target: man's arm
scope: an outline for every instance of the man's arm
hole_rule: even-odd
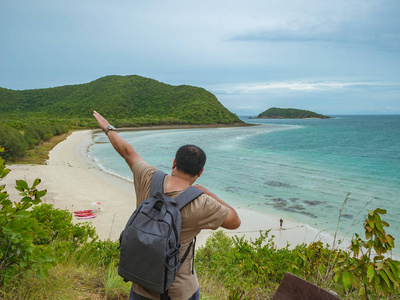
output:
[[[225,220],[222,224],[221,227],[228,229],[236,229],[241,225],[241,221],[235,209],[221,199],[213,193],[203,186],[199,184],[194,185],[194,186],[202,191],[206,194],[210,196],[223,205],[228,208],[228,214]]]
[[[113,130],[109,130],[107,134],[108,137],[115,150],[123,157],[130,167],[132,167],[133,162],[142,158],[131,145],[119,136],[117,132]],[[96,119],[101,129],[104,131],[109,124],[109,122],[101,115],[94,110],[93,115]]]

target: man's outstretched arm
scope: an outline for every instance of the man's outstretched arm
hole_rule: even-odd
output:
[[[117,132],[113,130],[109,130],[107,134],[108,137],[115,150],[123,157],[130,167],[132,167],[133,162],[142,158],[131,145],[119,136]],[[105,131],[109,123],[104,117],[95,111],[94,110],[93,114],[102,130]]]
[[[223,205],[228,208],[228,214],[225,220],[222,224],[221,227],[228,229],[236,229],[241,225],[241,221],[235,209],[221,199],[213,193],[203,186],[199,184],[194,185],[194,186],[213,198]]]

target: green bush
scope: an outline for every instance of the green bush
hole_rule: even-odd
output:
[[[40,179],[36,179],[30,187],[24,180],[17,180],[16,187],[22,197],[20,202],[11,202],[8,193],[4,190],[6,186],[0,186],[0,286],[7,282],[13,277],[24,274],[33,269],[39,278],[47,277],[49,270],[56,264],[74,262],[78,265],[84,264],[102,268],[115,264],[119,256],[118,243],[110,241],[100,241],[93,226],[88,223],[72,224],[72,215],[69,211],[55,208],[50,204],[41,204],[41,198],[46,194],[46,190],[38,190],[37,187],[40,183]],[[4,164],[4,160],[0,156],[0,179],[5,177],[9,171]],[[0,152],[4,151],[0,147]]]
[[[369,211],[368,215],[364,223],[365,234],[366,240],[363,240],[358,234],[351,240],[350,253],[343,252],[339,252],[338,257],[338,263],[334,270],[335,272],[335,280],[343,287],[345,292],[352,289],[356,289],[362,299],[368,299],[370,295],[374,299],[380,297],[395,297],[400,298],[399,288],[400,284],[400,262],[389,257],[384,256],[394,248],[394,239],[390,234],[386,234],[384,227],[389,227],[388,223],[382,220],[380,215],[386,214],[386,210],[378,208],[373,211]]]
[[[229,290],[230,298],[234,299],[243,297],[247,297],[256,291],[261,290],[266,291],[271,286],[276,286],[282,279],[286,271],[290,270],[295,254],[287,247],[277,249],[273,241],[273,236],[269,238],[269,231],[264,233],[260,232],[260,237],[249,241],[243,238],[234,237],[230,238],[222,231],[218,231],[208,239],[205,246],[200,248],[197,252],[196,257],[196,268],[199,273],[209,274],[209,276],[216,276],[225,286]]]
[[[20,132],[12,127],[8,126],[4,124],[0,124],[0,147],[7,149],[2,155],[5,159],[10,160],[14,160],[19,157],[23,155],[27,149],[27,144],[24,138]]]
[[[51,247],[34,244],[34,239],[46,237],[46,233],[40,223],[32,216],[31,207],[40,203],[40,198],[46,194],[46,190],[39,191],[36,187],[41,181],[37,178],[30,188],[24,180],[17,180],[16,187],[22,197],[19,203],[10,201],[9,196],[5,189],[4,185],[0,187],[0,285],[2,285],[13,277],[33,269],[40,278],[47,277],[48,271],[55,265]],[[0,179],[5,177],[9,171],[4,165],[4,161],[0,156]],[[1,148],[0,152],[4,152]]]
[[[47,235],[43,237],[39,237],[34,241],[38,244],[45,245],[50,245],[54,250],[55,256],[57,261],[66,259],[81,247],[93,240],[97,240],[97,235],[92,225],[88,223],[82,223],[72,224],[72,215],[68,210],[54,209],[52,204],[42,204],[33,208],[32,213],[33,216],[39,223],[43,225],[43,229],[47,232]]]

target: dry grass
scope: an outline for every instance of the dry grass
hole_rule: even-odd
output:
[[[247,290],[242,294],[234,293],[234,289],[228,290],[223,282],[219,281],[215,276],[211,275],[202,274],[198,274],[199,286],[200,284],[201,298],[199,299],[206,300],[210,300],[233,299],[244,299],[265,300],[272,299],[277,289],[278,285],[276,284],[272,284],[262,289],[256,287],[252,289]]]
[[[58,299],[67,300],[124,300],[128,299],[130,286],[121,280],[116,287],[113,287],[114,282],[108,282],[109,278],[106,274],[106,271],[101,269],[92,269],[86,266],[76,266],[72,265],[56,265],[49,273],[49,277],[45,279],[40,279],[33,274],[28,274],[28,276],[24,276],[24,281],[19,278],[8,283],[0,289],[0,299],[9,300],[33,300],[37,299],[50,300]],[[108,285],[108,294],[105,290],[106,285]]]

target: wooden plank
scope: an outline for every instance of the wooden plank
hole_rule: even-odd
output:
[[[272,300],[294,300],[292,299],[301,300],[341,300],[336,295],[321,288],[288,272],[284,276]]]

